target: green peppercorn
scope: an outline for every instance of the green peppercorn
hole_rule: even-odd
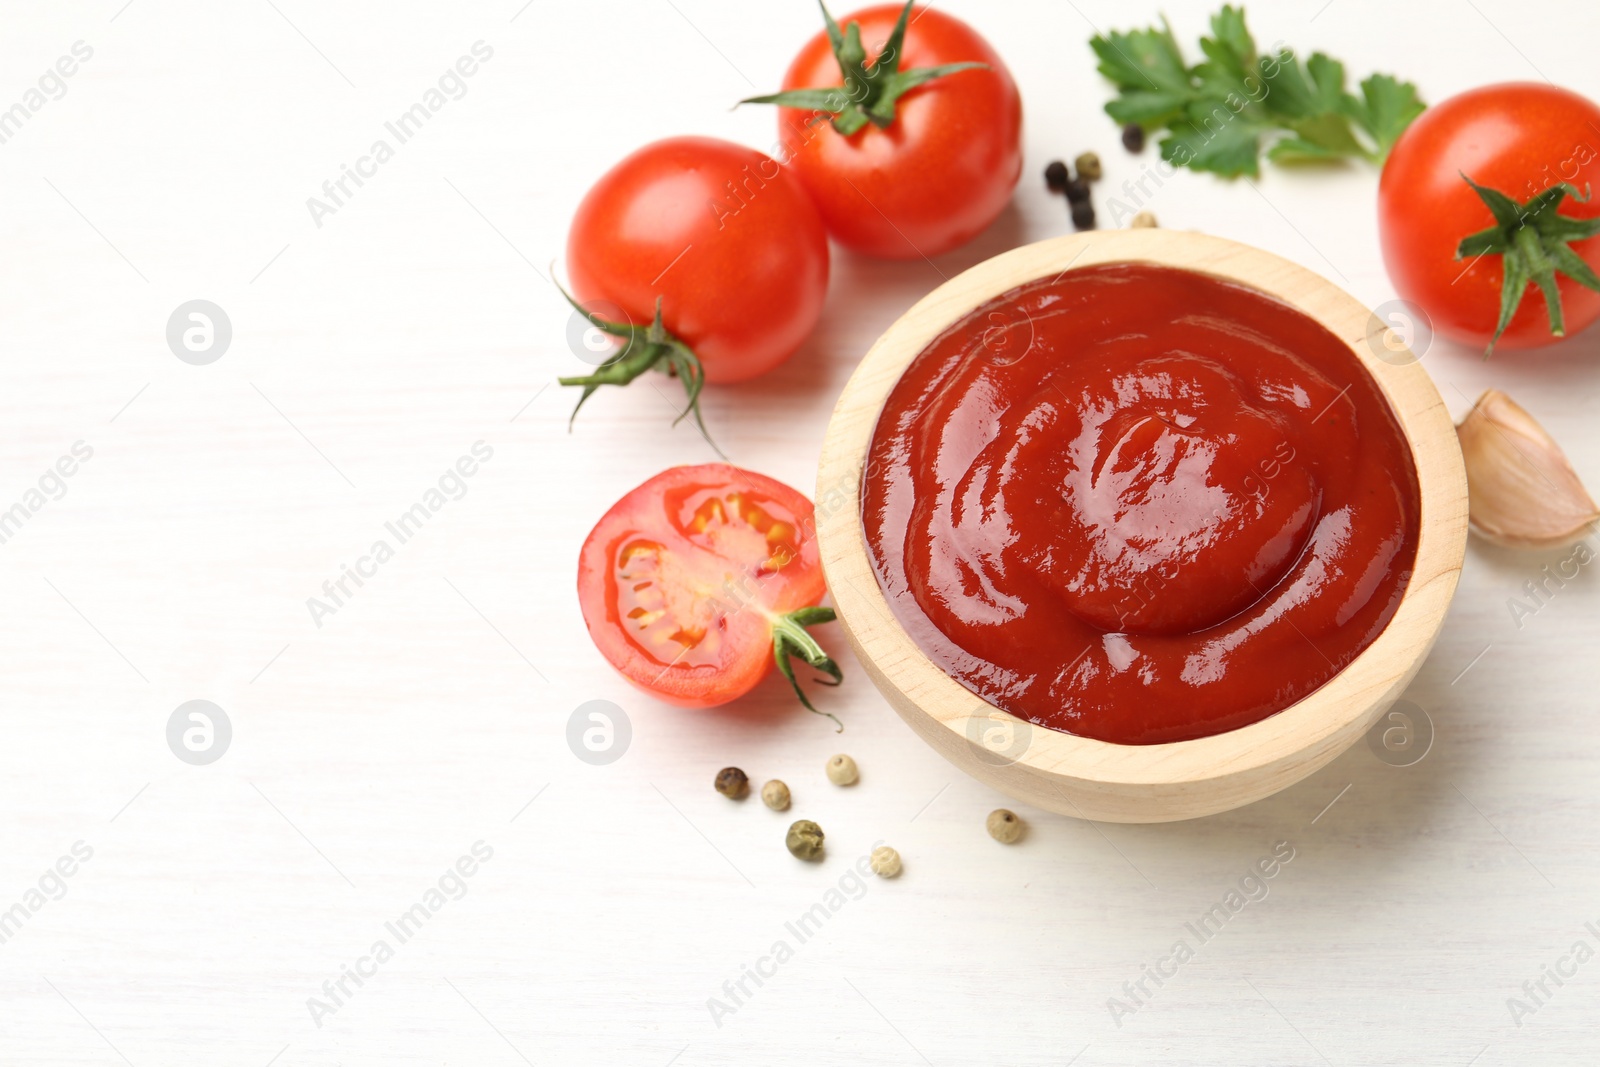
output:
[[[719,771],[714,782],[716,791],[728,798],[737,800],[745,797],[749,790],[748,777],[742,770],[736,767],[727,767]]]
[[[1086,152],[1077,156],[1074,162],[1074,167],[1078,178],[1088,182],[1098,181],[1102,176],[1102,164],[1097,154],[1093,152]]]
[[[818,824],[810,820],[798,820],[791,825],[786,836],[786,846],[793,855],[803,860],[810,860],[820,857],[823,851],[824,833]]]

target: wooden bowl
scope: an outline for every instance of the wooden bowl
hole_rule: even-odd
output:
[[[1452,421],[1430,377],[1367,308],[1326,280],[1290,262],[1245,245],[1189,232],[1136,229],[1085,233],[1028,245],[987,260],[935,289],[892,325],[867,354],[844,389],[828,428],[818,472],[818,537],[828,585],[851,644],[866,672],[905,721],[936,750],[966,772],[1026,803],[1086,819],[1131,822],[1173,821],[1222,812],[1270,796],[1327,764],[1365,733],[1404,689],[1419,668],[1440,629],[1462,565],[1467,529],[1467,493],[1463,463]],[[870,562],[860,512],[862,469],[882,406],[904,369],[936,336],[976,307],[1024,283],[1091,265],[1129,261],[1189,269],[1258,290],[1302,311],[1345,341],[1379,385],[1410,445],[1421,494],[1419,541],[1412,576],[1391,622],[1372,644],[1322,687],[1274,716],[1226,733],[1184,742],[1139,746],[1106,743],[1029,724],[983,701],[935,665],[904,631],[883,595]]]

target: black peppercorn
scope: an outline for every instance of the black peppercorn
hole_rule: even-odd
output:
[[[1142,151],[1144,146],[1145,136],[1143,128],[1139,123],[1131,122],[1123,127],[1121,136],[1122,142],[1127,150],[1132,153],[1138,153]]]
[[[1080,178],[1075,178],[1067,181],[1063,190],[1069,203],[1076,204],[1089,201],[1090,190],[1086,181]]]
[[[736,767],[727,767],[718,772],[715,781],[715,788],[717,792],[731,799],[741,799],[749,793],[748,776],[740,769]]]
[[[1071,205],[1071,218],[1075,229],[1079,231],[1095,229],[1095,213],[1092,205],[1087,199]]]
[[[1066,185],[1069,177],[1067,165],[1063,161],[1058,160],[1048,163],[1044,173],[1047,186],[1051,192],[1061,192]]]

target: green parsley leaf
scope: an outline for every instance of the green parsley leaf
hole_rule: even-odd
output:
[[[1184,117],[1169,123],[1170,135],[1162,140],[1160,147],[1163,158],[1178,165],[1228,176],[1243,174],[1257,176],[1262,126],[1241,114],[1235,116],[1224,100],[1208,98],[1191,102]]]
[[[1263,57],[1248,29],[1243,8],[1226,5],[1210,19],[1210,34],[1199,39],[1202,60],[1190,66],[1169,26],[1097,35],[1089,43],[1099,61],[1098,69],[1119,91],[1104,109],[1119,124],[1137,123],[1149,133],[1166,130],[1159,145],[1163,158],[1178,165],[1231,177],[1258,174],[1260,154],[1277,163],[1317,163],[1355,157],[1381,163],[1400,134],[1425,108],[1414,85],[1378,73],[1361,82],[1359,95],[1347,91],[1344,64],[1319,52],[1302,62],[1289,48]]]
[[[1350,114],[1374,141],[1380,158],[1385,157],[1395,142],[1413,120],[1422,114],[1426,106],[1420,98],[1414,85],[1400,81],[1387,74],[1374,74],[1361,82],[1362,98],[1350,100]]]

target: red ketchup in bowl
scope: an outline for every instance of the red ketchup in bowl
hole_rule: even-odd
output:
[[[1151,744],[1196,739],[1252,724],[1300,700],[1337,674],[1377,637],[1398,607],[1415,556],[1421,500],[1411,451],[1376,382],[1347,345],[1309,316],[1255,290],[1190,271],[1124,262],[1080,269],[1009,291],[959,320],[915,358],[890,394],[874,432],[862,489],[864,532],[878,580],[902,626],[933,661],[984,701],[1041,726],[1114,743]]]

